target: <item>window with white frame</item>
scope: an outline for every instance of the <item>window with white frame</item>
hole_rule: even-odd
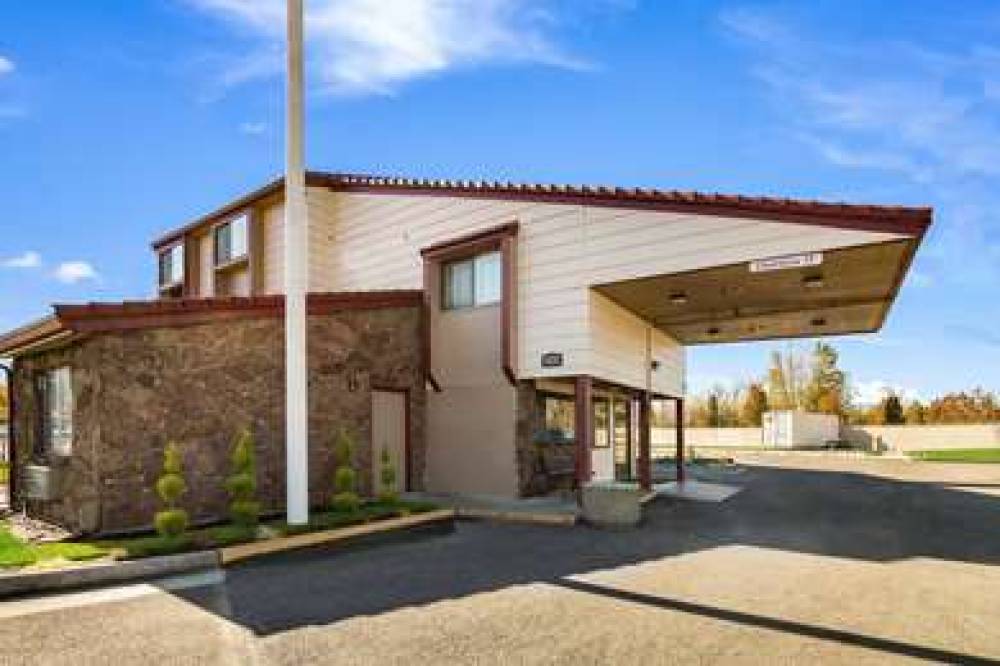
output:
[[[442,309],[459,309],[491,305],[501,301],[503,286],[503,264],[501,252],[491,251],[460,260],[445,263],[442,268]]]
[[[222,266],[246,257],[248,250],[248,237],[249,217],[246,213],[216,227],[214,232],[215,266]]]
[[[162,287],[170,287],[183,283],[185,269],[184,264],[185,257],[184,252],[184,243],[179,243],[159,254],[159,285]]]
[[[35,452],[46,458],[50,454],[61,456],[69,456],[72,451],[73,427],[73,408],[72,375],[70,367],[60,367],[41,373],[37,378],[40,424],[39,433],[41,440]]]

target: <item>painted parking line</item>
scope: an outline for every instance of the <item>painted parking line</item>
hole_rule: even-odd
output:
[[[142,583],[44,596],[0,603],[0,619],[17,617],[40,613],[57,611],[97,604],[120,602],[166,592],[217,585],[225,583],[225,572],[220,569],[166,578],[155,583]]]

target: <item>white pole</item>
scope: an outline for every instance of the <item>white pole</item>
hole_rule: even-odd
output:
[[[308,399],[306,333],[306,297],[308,277],[308,226],[303,158],[303,77],[303,0],[287,0],[287,64],[285,241],[284,246],[286,401],[286,499],[287,521],[290,525],[308,523]]]

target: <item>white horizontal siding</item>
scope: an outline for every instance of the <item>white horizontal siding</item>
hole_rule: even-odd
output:
[[[589,290],[593,285],[640,277],[736,263],[789,253],[825,250],[888,240],[896,235],[735,218],[471,198],[331,192],[324,188],[309,188],[308,200],[310,215],[310,290],[325,291],[422,288],[422,248],[512,221],[521,223],[518,244],[518,374],[523,377],[588,374],[636,387],[645,386],[646,327],[642,320]],[[655,328],[652,334],[653,357],[662,365],[651,377],[655,391],[676,395],[683,393],[684,360],[683,347]],[[281,291],[281,208],[280,204],[267,209],[265,281],[267,293]],[[559,369],[540,368],[541,354],[554,351],[563,353],[565,364]]]
[[[281,200],[261,207],[257,212],[260,217],[261,222],[258,228],[261,236],[262,256],[260,266],[264,276],[259,283],[265,294],[278,294],[283,293],[284,276],[284,205]]]

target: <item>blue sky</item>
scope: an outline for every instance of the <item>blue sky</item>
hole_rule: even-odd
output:
[[[439,177],[612,184],[934,206],[937,219],[881,335],[835,341],[863,398],[887,384],[924,397],[978,385],[1000,390],[1000,14],[997,2],[740,2],[589,0],[400,0],[306,0],[310,15],[308,160],[312,168]],[[99,2],[1,3],[0,12],[0,330],[44,314],[50,302],[148,297],[155,277],[150,239],[281,172],[281,0],[103,0]],[[774,343],[697,348],[690,355],[690,387],[695,390],[760,375]]]

